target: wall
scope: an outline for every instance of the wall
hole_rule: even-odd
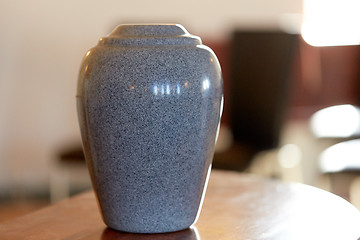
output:
[[[297,24],[293,14],[301,14],[301,0],[226,0],[214,2],[185,0],[181,1],[167,1],[163,0],[147,1],[98,1],[80,0],[76,1],[64,0],[60,1],[38,0],[31,1],[23,0],[1,0],[0,5],[0,168],[0,190],[26,189],[47,186],[51,165],[55,161],[57,152],[67,145],[79,140],[75,101],[76,81],[80,62],[87,49],[95,45],[100,37],[110,32],[113,27],[120,23],[137,22],[180,22],[191,32],[204,38],[219,41],[227,38],[229,33],[234,27],[247,28],[287,28],[293,24]]]

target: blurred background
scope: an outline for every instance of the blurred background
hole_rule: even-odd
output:
[[[347,199],[359,207],[360,182],[358,176],[360,165],[360,147],[357,141],[360,130],[360,115],[357,106],[360,106],[360,51],[359,47],[360,31],[359,3],[355,0],[334,1],[314,0],[253,0],[193,1],[187,0],[171,2],[162,0],[148,1],[89,1],[1,0],[0,6],[0,221],[5,220],[68,197],[91,187],[82,154],[75,101],[77,78],[81,60],[88,49],[96,45],[99,38],[110,33],[116,25],[124,23],[180,23],[192,34],[200,36],[205,44],[213,48],[222,65],[225,91],[225,105],[220,134],[214,159],[214,168],[251,173],[266,177],[309,184],[331,191]]]

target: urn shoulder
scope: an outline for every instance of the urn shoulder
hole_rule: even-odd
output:
[[[117,76],[137,73],[137,76],[142,75],[148,79],[149,74],[156,75],[160,77],[164,74],[168,76],[170,71],[172,76],[177,79],[185,77],[185,73],[189,71],[204,78],[210,74],[212,80],[217,81],[216,85],[221,84],[221,74],[220,65],[213,51],[208,47],[202,44],[200,37],[192,35],[182,26],[178,24],[140,24],[136,25],[120,25],[109,35],[100,39],[98,45],[88,51],[83,60],[79,76],[77,97],[83,97],[84,83],[92,78],[100,79],[108,74],[113,73],[111,79],[116,79]],[[118,75],[117,71],[122,71]]]

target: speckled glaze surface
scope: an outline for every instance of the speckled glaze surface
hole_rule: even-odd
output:
[[[206,186],[206,180],[209,174],[222,110],[223,90],[220,66],[214,53],[207,47],[201,44],[200,38],[189,34],[182,25],[120,25],[107,37],[100,39],[99,44],[87,53],[82,63],[78,82],[77,105],[85,155],[92,181],[104,222],[111,228],[123,231],[141,233],[156,233],[176,231],[188,228],[195,222],[199,213]]]

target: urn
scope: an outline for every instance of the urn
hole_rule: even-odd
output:
[[[120,25],[109,35],[99,40],[98,45],[88,51],[83,59],[79,75],[77,94],[77,107],[84,152],[92,183],[104,223],[111,228],[122,231],[138,233],[155,233],[170,232],[185,229],[195,223],[199,215],[210,171],[223,106],[223,86],[220,65],[213,51],[202,43],[200,38],[189,34],[183,26],[176,24],[137,24],[135,25]]]

